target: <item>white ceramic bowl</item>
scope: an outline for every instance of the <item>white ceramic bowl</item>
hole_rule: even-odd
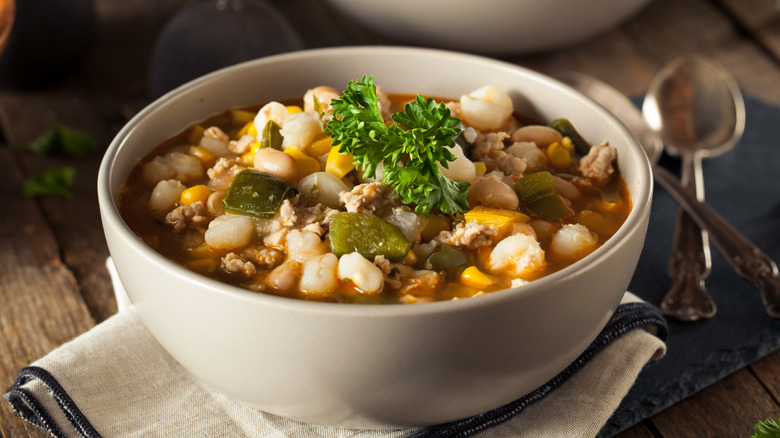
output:
[[[620,123],[591,101],[546,76],[506,63],[470,55],[435,50],[394,47],[362,47],[313,50],[275,56],[237,65],[197,79],[163,96],[135,116],[118,134],[105,154],[98,177],[99,201],[107,242],[121,280],[138,314],[163,347],[193,374],[220,391],[271,413],[304,421],[351,427],[389,427],[433,424],[468,416],[505,404],[529,392],[556,375],[584,351],[607,322],[626,289],[642,249],[648,221],[652,186],[649,164],[639,145]],[[121,184],[136,161],[154,146],[192,123],[229,108],[300,96],[306,89],[326,83],[343,89],[348,81],[370,73],[387,92],[417,92],[451,98],[489,83],[507,90],[519,110],[548,119],[567,116],[588,140],[607,140],[619,150],[619,163],[635,206],[615,236],[586,258],[556,273],[522,287],[470,299],[415,305],[353,305],[300,301],[246,291],[201,276],[176,265],[146,246],[124,223],[116,207]]]
[[[400,42],[426,46],[460,50],[491,55],[508,55],[542,51],[557,48],[589,38],[613,28],[643,7],[649,0],[409,0],[328,0],[356,21],[384,36]]]

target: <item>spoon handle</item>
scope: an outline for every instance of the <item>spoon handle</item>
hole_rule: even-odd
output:
[[[667,269],[674,282],[660,303],[660,308],[665,315],[681,321],[694,321],[704,318],[711,318],[717,313],[717,307],[705,287],[705,278],[710,274],[711,262],[708,233],[700,228],[683,209],[678,209]],[[700,201],[704,199],[703,180],[700,157],[693,153],[686,153],[683,157],[681,183],[683,187]]]
[[[766,313],[773,318],[780,319],[780,276],[777,266],[774,261],[707,205],[701,202],[692,194],[685,190],[676,177],[664,168],[653,166],[653,176],[690,215],[702,229],[707,230],[717,248],[734,270],[742,277],[753,284],[761,294]]]

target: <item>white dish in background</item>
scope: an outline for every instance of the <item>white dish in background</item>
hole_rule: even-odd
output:
[[[650,0],[423,0],[329,0],[332,4],[359,23],[381,35],[403,43],[459,50],[490,55],[511,55],[548,50],[579,42],[615,27],[645,6]]]
[[[302,51],[260,59],[220,70],[177,88],[142,110],[119,132],[107,150],[98,175],[99,204],[108,246],[119,277],[138,315],[163,347],[194,375],[223,393],[271,413],[308,422],[355,428],[372,428],[429,425],[471,416],[515,400],[554,377],[580,355],[604,327],[623,296],[641,253],[649,218],[652,184],[649,161],[634,137],[605,110],[572,89],[544,75],[511,64],[477,56],[438,50],[397,47],[351,47]],[[454,98],[490,83],[503,89],[513,98],[516,111],[545,120],[567,116],[586,139],[607,140],[618,149],[618,162],[634,205],[623,226],[604,245],[573,265],[520,287],[462,300],[411,305],[340,304],[294,300],[233,287],[185,269],[151,249],[125,224],[116,207],[120,188],[134,164],[153,147],[197,121],[232,108],[301,96],[309,88],[325,84],[343,89],[350,80],[372,74],[388,93],[417,93]]]

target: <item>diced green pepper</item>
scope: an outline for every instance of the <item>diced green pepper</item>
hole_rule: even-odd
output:
[[[280,177],[270,173],[251,168],[247,168],[240,171],[236,174],[223,200],[223,206],[228,212],[249,214],[265,218],[273,217],[284,200],[294,196],[299,192],[296,188]]]
[[[442,270],[449,270],[458,268],[469,264],[469,258],[467,252],[449,245],[440,245],[434,250],[426,260],[424,265],[425,269]]]
[[[553,175],[547,171],[540,171],[518,179],[514,187],[524,209],[533,216],[545,219],[559,219],[567,216],[571,214],[570,209],[566,206],[561,198],[555,192]]]
[[[372,262],[377,255],[382,255],[392,262],[397,262],[402,260],[411,248],[411,244],[398,227],[374,215],[359,213],[342,212],[331,216],[329,224],[329,236],[331,251],[338,256],[354,252],[358,252]]]
[[[553,193],[553,194],[542,197],[532,202],[523,205],[523,208],[533,216],[543,219],[554,220],[566,217],[572,214],[571,210],[566,206],[561,198],[557,194]]]
[[[261,144],[263,148],[271,148],[279,150],[282,150],[283,138],[281,131],[281,126],[273,120],[269,120],[266,124],[263,130],[261,138]]]
[[[522,203],[530,203],[538,199],[554,194],[555,192],[553,175],[547,171],[539,171],[520,178],[516,181],[514,189]]]
[[[591,146],[589,144],[577,131],[568,119],[560,118],[552,121],[549,125],[552,128],[556,130],[562,135],[570,138],[577,152],[582,155],[586,155],[589,151]]]

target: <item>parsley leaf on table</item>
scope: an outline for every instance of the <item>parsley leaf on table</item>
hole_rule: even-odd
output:
[[[59,196],[70,199],[72,196],[71,188],[75,179],[76,171],[73,167],[64,167],[60,168],[52,168],[45,171],[37,177],[32,178],[28,178],[22,181],[22,191],[25,197],[47,196],[48,195]]]
[[[459,120],[450,116],[450,112],[443,103],[437,105],[433,99],[417,95],[415,101],[407,104],[402,112],[394,113],[391,117],[395,123],[387,125],[380,114],[373,76],[365,76],[361,81],[350,81],[342,96],[331,103],[334,109],[333,118],[324,129],[331,134],[335,144],[340,144],[339,152],[352,155],[355,165],[368,178],[376,177],[376,167],[382,162],[384,169],[382,180],[393,188],[402,198],[404,203],[415,203],[417,212],[429,216],[435,207],[448,214],[460,213],[468,208],[467,195],[469,183],[453,181],[441,174],[438,163],[445,167],[456,158],[450,149],[455,145],[454,138],[459,132]]]
[[[755,434],[753,434],[751,438],[776,438],[780,437],[780,424],[772,419],[767,419],[763,421],[758,423],[754,426]]]
[[[40,156],[64,155],[72,157],[80,157],[96,149],[97,146],[95,141],[88,133],[57,124],[53,126],[36,139],[27,144],[27,145],[23,148]]]

